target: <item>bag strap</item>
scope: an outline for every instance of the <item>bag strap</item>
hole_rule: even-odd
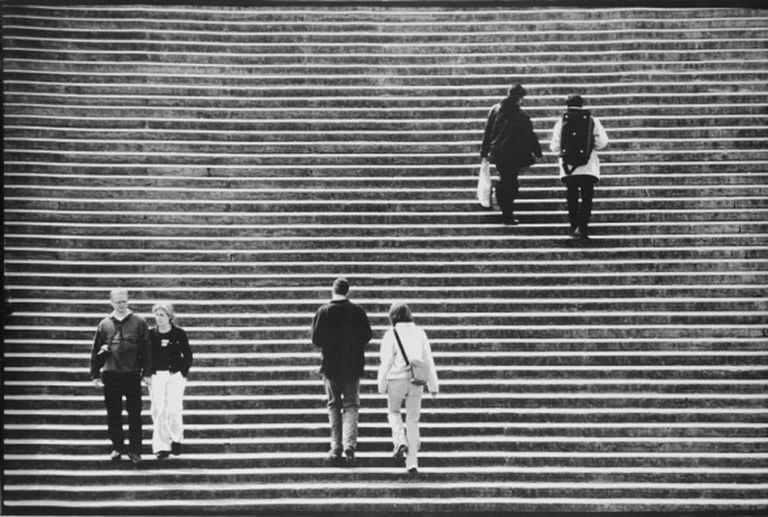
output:
[[[400,350],[406,363],[406,366],[410,364],[407,356],[404,350],[402,343],[398,334],[395,328],[393,326],[393,331],[397,341]]]

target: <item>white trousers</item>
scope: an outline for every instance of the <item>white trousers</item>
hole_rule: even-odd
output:
[[[151,406],[151,413],[153,421],[152,447],[154,453],[171,450],[171,442],[181,442],[183,438],[183,421],[182,417],[183,403],[183,396],[186,384],[186,378],[179,372],[172,374],[168,371],[159,371],[153,374],[150,388]]]
[[[397,379],[388,381],[387,391],[388,397],[388,420],[392,430],[393,452],[396,452],[399,447],[404,444],[408,446],[408,453],[406,457],[406,469],[418,468],[418,452],[420,445],[419,424],[423,391],[423,386],[412,384],[409,379]],[[405,403],[406,416],[404,427],[401,412],[402,403]]]

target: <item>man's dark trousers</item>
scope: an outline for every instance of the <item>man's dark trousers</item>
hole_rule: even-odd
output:
[[[588,233],[588,226],[591,216],[594,192],[594,186],[597,181],[595,177],[588,175],[574,175],[563,178],[567,188],[567,203],[570,222],[572,229],[579,228],[580,232],[584,234]]]
[[[132,373],[111,372],[106,371],[101,373],[104,386],[104,395],[107,412],[108,434],[115,450],[123,452],[124,436],[122,417],[122,401],[125,396],[128,416],[130,452],[141,454],[142,431],[141,408],[142,401],[141,378],[138,372]]]
[[[520,173],[528,167],[501,165],[497,164],[496,167],[499,173],[500,178],[496,188],[497,198],[502,214],[502,219],[506,222],[511,222],[514,218],[514,202],[517,197],[520,188],[518,177]]]

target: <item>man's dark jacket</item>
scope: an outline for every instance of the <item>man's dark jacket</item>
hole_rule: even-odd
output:
[[[364,348],[373,336],[368,318],[363,309],[347,299],[332,300],[318,309],[313,321],[310,336],[313,344],[322,349],[322,365],[321,372],[327,377],[334,380],[343,380],[361,378],[364,374]]]
[[[481,158],[487,158],[498,167],[505,168],[521,168],[530,166],[535,162],[534,156],[541,158],[543,154],[529,117],[521,110],[515,99],[508,97],[493,106],[489,113],[481,149]]]
[[[142,376],[147,375],[151,367],[151,352],[149,340],[149,331],[144,319],[132,312],[121,321],[111,315],[105,318],[100,322],[95,335],[91,353],[90,370],[91,379],[99,378],[102,367],[104,371],[124,374],[131,373],[137,373]],[[100,348],[105,344],[109,344],[109,352],[103,355],[99,355]]]

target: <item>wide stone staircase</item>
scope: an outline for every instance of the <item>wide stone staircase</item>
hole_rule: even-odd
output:
[[[37,5],[5,1],[3,15],[5,294],[13,312],[4,319],[3,376],[4,405],[3,514],[158,514],[418,511],[422,512],[697,511],[742,513],[768,511],[768,357],[766,288],[768,284],[768,11],[733,8],[569,8],[354,6]],[[130,288],[132,307],[153,325],[149,307],[159,298],[173,301],[196,354],[185,399],[184,454],[159,462],[150,454],[149,401],[145,396],[145,460],[139,465],[110,462],[102,395],[88,380],[88,358],[95,325],[109,311],[108,290],[119,285]],[[525,106],[544,148],[568,93],[581,92],[611,137],[596,195],[592,242],[569,240],[563,193],[552,153],[521,178],[520,227],[506,227],[474,201],[481,135],[488,110],[515,81],[529,88]],[[351,279],[353,299],[368,310],[374,328],[362,398],[359,465],[335,469],[324,462],[329,436],[317,350],[308,342],[308,324],[340,274]],[[431,339],[441,383],[440,396],[423,400],[421,477],[411,481],[392,465],[384,399],[373,386],[379,341],[387,326],[386,311],[393,300],[406,300]]]

